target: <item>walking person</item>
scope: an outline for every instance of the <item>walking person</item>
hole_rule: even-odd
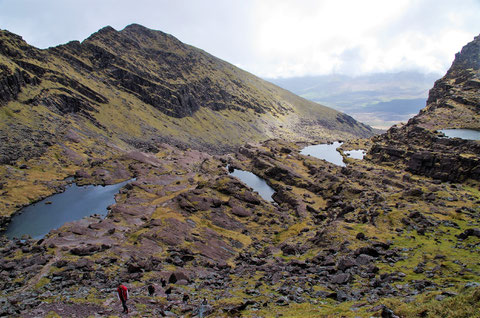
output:
[[[208,303],[206,298],[204,298],[200,306],[199,311],[199,318],[203,318],[205,313],[207,310]]]
[[[151,283],[150,286],[149,284],[147,288],[148,290],[149,296],[153,296],[155,292],[155,288]]]
[[[117,287],[117,292],[119,300],[122,302],[123,310],[122,314],[123,313],[127,313],[128,315],[128,308],[126,304],[129,295],[128,292],[128,288],[122,284],[119,284],[118,289]]]

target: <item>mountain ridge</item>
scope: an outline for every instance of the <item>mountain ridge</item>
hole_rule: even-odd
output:
[[[106,46],[94,39],[95,54],[76,55],[81,74],[53,54],[43,67],[33,60],[18,60],[14,63],[0,57],[12,75],[7,83],[25,84],[12,101],[0,107],[0,116],[9,138],[26,136],[40,144],[44,132],[52,134],[42,154],[0,165],[0,222],[6,223],[18,208],[62,189],[71,181],[80,184],[109,184],[135,178],[115,196],[115,202],[104,219],[93,215],[52,230],[41,240],[0,238],[0,315],[29,317],[48,316],[117,316],[121,309],[111,296],[120,283],[126,284],[132,293],[128,303],[131,315],[146,316],[217,316],[268,317],[277,316],[300,317],[396,317],[474,317],[480,310],[480,265],[478,261],[480,210],[479,174],[480,142],[443,138],[430,124],[440,125],[435,116],[392,128],[385,134],[368,139],[348,139],[338,150],[346,163],[344,167],[300,153],[310,140],[292,142],[294,135],[258,142],[253,138],[234,153],[219,155],[167,143],[139,138],[143,134],[155,135],[155,116],[163,120],[165,131],[177,123],[182,129],[167,131],[178,134],[202,120],[202,116],[241,117],[263,133],[253,120],[263,121],[276,129],[287,122],[279,109],[297,98],[285,93],[285,104],[278,105],[276,116],[258,109],[212,111],[202,106],[192,116],[170,117],[134,96],[141,90],[149,92],[156,79],[128,75],[129,55],[112,66]],[[229,173],[230,168],[252,171],[275,190],[272,202],[264,200],[257,192]],[[350,159],[344,150],[369,150],[364,160]],[[68,50],[82,49],[79,43],[72,43],[70,48],[56,50],[67,59],[72,59]],[[355,122],[332,111],[332,117],[355,129]],[[165,86],[181,85],[183,80],[174,71]],[[111,92],[109,87],[122,80],[125,88]],[[472,101],[477,94],[470,88],[464,97]],[[17,61],[29,69],[14,72]],[[448,89],[437,100],[450,100]],[[155,295],[146,295],[149,285],[155,287]],[[457,85],[456,96],[469,86]],[[194,127],[209,129],[214,121]],[[255,99],[261,102],[269,99],[266,93]],[[135,125],[137,118],[146,121],[144,126]],[[298,122],[309,119],[298,114]],[[19,139],[18,146],[30,146]],[[316,142],[330,140],[325,135]],[[446,108],[453,112],[457,103]]]
[[[45,111],[70,116],[77,114],[77,122],[85,127],[84,118],[96,127],[92,133],[108,138],[109,134],[119,135],[113,142],[122,147],[136,146],[155,147],[155,141],[150,140],[152,134],[156,139],[212,151],[220,152],[237,147],[249,140],[259,140],[273,137],[298,138],[308,138],[329,137],[346,138],[356,135],[372,135],[371,129],[333,110],[295,96],[199,49],[184,44],[172,36],[133,23],[119,32],[111,27],[105,27],[81,42],[76,41],[42,50],[30,46],[19,37],[2,30],[3,71],[0,77],[0,100],[4,104],[11,101],[26,105],[47,106]],[[9,120],[22,116],[16,108]],[[39,108],[29,110],[40,116]],[[59,118],[59,121],[68,122],[69,118]],[[132,127],[132,122],[137,122],[140,127]],[[37,148],[32,141],[27,147]],[[17,98],[23,89],[23,97]],[[128,113],[129,119],[122,116]]]
[[[443,77],[435,82],[434,87],[430,90],[427,105],[418,115],[411,119],[411,124],[417,124],[428,129],[457,128],[463,128],[480,129],[480,123],[477,118],[480,113],[480,100],[479,96],[480,80],[479,72],[480,68],[480,36],[476,36],[474,40],[464,46],[461,51],[457,53],[451,67]]]
[[[460,52],[456,54],[451,67],[441,79],[437,80],[429,93],[426,107],[422,109],[404,125],[396,125],[392,127],[384,134],[371,138],[376,142],[370,151],[374,161],[378,163],[392,161],[404,166],[409,171],[444,181],[461,182],[471,179],[480,181],[480,142],[475,140],[451,139],[444,136],[438,130],[447,129],[480,129],[480,36],[476,36],[474,40],[464,46]]]

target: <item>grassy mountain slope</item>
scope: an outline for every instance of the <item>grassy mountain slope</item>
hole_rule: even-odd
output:
[[[42,240],[8,240],[0,236],[0,316],[45,317],[70,316],[120,316],[121,307],[113,294],[119,281],[130,287],[130,315],[139,317],[172,316],[196,317],[202,308],[208,317],[396,317],[477,317],[479,312],[480,286],[480,265],[478,258],[480,233],[479,184],[479,142],[446,139],[412,121],[402,127],[394,127],[385,134],[371,139],[350,140],[342,145],[341,153],[348,149],[371,148],[365,160],[345,159],[348,164],[345,168],[299,153],[306,144],[275,140],[246,144],[233,154],[218,155],[156,143],[152,152],[120,151],[118,147],[131,144],[114,135],[105,134],[107,121],[100,122],[102,111],[87,111],[87,102],[77,104],[64,135],[51,134],[60,141],[47,147],[44,154],[28,160],[20,159],[13,165],[2,165],[2,201],[39,196],[48,191],[57,191],[68,182],[61,178],[73,173],[77,183],[110,183],[135,176],[136,180],[122,188],[105,220],[94,215],[53,230]],[[275,191],[272,202],[266,201],[244,183],[228,174],[226,164],[260,175]],[[50,122],[31,122],[46,130],[59,124],[54,121],[66,118],[52,108],[62,109],[62,95],[73,96],[60,87],[49,101],[32,105],[43,108]],[[79,86],[89,101],[116,98],[101,91],[97,96]],[[135,81],[127,84],[132,94],[141,90],[148,94],[150,86]],[[152,283],[157,292],[150,297],[145,289]],[[25,111],[19,106],[11,111],[9,118]],[[107,87],[114,77],[108,77],[98,86]],[[23,75],[23,81],[36,81]],[[208,304],[200,307],[205,298]]]
[[[163,143],[217,153],[233,150],[248,141],[259,141],[271,138],[281,138],[289,140],[311,140],[321,138],[350,138],[354,136],[370,136],[372,132],[370,128],[337,111],[303,99],[192,46],[186,45],[169,35],[133,24],[120,31],[105,27],[82,42],[76,41],[44,50],[30,46],[18,36],[7,31],[0,31],[0,164],[0,190],[3,189],[0,205],[1,214],[7,216],[22,206],[59,190],[53,183],[94,162],[133,150],[157,152]],[[115,182],[118,178],[103,182]],[[18,169],[24,166],[32,169]]]
[[[36,122],[45,124],[42,142],[54,142],[55,138],[48,134],[65,132],[62,126],[74,126],[83,134],[106,140],[122,148],[135,147],[154,148],[157,141],[166,141],[200,149],[220,152],[233,149],[250,140],[260,140],[273,137],[296,138],[306,138],[322,136],[336,136],[344,138],[355,135],[371,135],[369,128],[358,123],[345,115],[323,106],[309,102],[277,87],[191,46],[186,45],[169,35],[137,25],[131,25],[119,32],[110,27],[104,28],[81,43],[75,42],[45,50],[39,50],[29,46],[18,37],[5,31],[1,32],[2,94],[2,133],[7,135],[6,144],[25,141],[26,146],[14,156],[4,152],[9,157],[1,161],[14,160],[28,154],[30,148],[33,155],[43,147],[26,133],[17,138],[10,135],[12,125],[23,131],[29,127],[29,120],[37,118]],[[42,127],[31,127],[34,132],[42,131]]]

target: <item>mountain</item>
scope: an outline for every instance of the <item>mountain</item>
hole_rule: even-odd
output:
[[[80,144],[102,143],[123,149],[156,149],[156,144],[165,142],[219,153],[235,149],[246,141],[263,140],[274,137],[305,139],[325,137],[347,138],[353,136],[371,136],[371,129],[346,115],[296,96],[203,51],[182,43],[170,35],[133,24],[120,31],[105,27],[82,42],[77,41],[43,50],[30,46],[19,37],[7,31],[0,31],[0,76],[1,130],[0,163],[14,162],[18,159],[35,157],[61,141],[72,131],[79,135]]]
[[[430,90],[426,108],[422,110],[419,114],[412,119],[411,125],[415,124],[422,127],[430,129],[461,128],[480,129],[480,122],[478,118],[480,111],[480,37],[476,36],[474,40],[462,48],[461,52],[457,53],[454,61],[445,76],[435,82],[434,87]]]
[[[427,97],[428,91],[439,75],[435,74],[426,74],[415,72],[400,72],[396,73],[377,73],[359,76],[331,75],[289,78],[269,79],[268,80],[305,98],[328,106],[351,115],[358,120],[380,128],[385,128],[402,121],[406,121],[424,107]]]
[[[377,162],[392,161],[405,166],[410,171],[445,181],[464,181],[468,179],[480,180],[480,145],[478,141],[458,139],[448,139],[436,130],[455,128],[474,129],[480,129],[480,76],[480,38],[476,37],[473,41],[462,48],[461,52],[457,53],[451,67],[443,77],[435,82],[434,87],[430,90],[426,107],[404,125],[397,125],[390,128],[386,134],[374,138],[376,143],[369,152]]]
[[[480,208],[479,141],[444,138],[436,129],[449,127],[436,119],[437,108],[447,108],[452,116],[451,124],[466,128],[473,104],[479,92],[467,85],[458,85],[456,90],[431,90],[435,107],[429,106],[406,124],[393,127],[384,134],[370,138],[346,140],[338,150],[347,165],[342,167],[302,153],[302,149],[312,142],[283,139],[252,140],[230,153],[207,151],[142,139],[140,133],[126,142],[123,132],[138,126],[124,118],[113,133],[114,122],[122,115],[132,120],[150,106],[142,102],[128,104],[131,112],[114,115],[115,105],[123,112],[129,108],[109,102],[139,92],[138,99],[159,92],[132,75],[122,78],[100,75],[86,57],[77,52],[77,63],[92,67],[91,71],[74,78],[63,62],[73,58],[64,48],[52,48],[64,53],[63,59],[50,55],[39,65],[27,65],[30,69],[47,66],[56,61],[65,71],[53,74],[61,79],[66,74],[78,84],[67,86],[45,80],[51,70],[42,78],[27,71],[14,73],[18,63],[2,57],[12,75],[5,81],[11,89],[1,91],[9,100],[0,108],[9,128],[7,138],[22,135],[38,144],[43,142],[44,152],[0,166],[0,200],[5,223],[9,223],[11,212],[52,193],[63,191],[68,184],[110,184],[124,179],[129,181],[117,194],[105,218],[95,214],[51,230],[41,239],[9,239],[0,235],[0,316],[43,317],[66,316],[70,317],[119,316],[122,308],[114,295],[119,282],[130,288],[129,315],[143,317],[173,316],[250,317],[477,317],[480,310],[480,265],[478,260]],[[456,58],[458,78],[450,78],[451,83],[462,82],[462,74],[479,74],[474,62],[480,53],[475,44],[468,44]],[[229,173],[232,168],[252,172],[274,190],[272,201],[264,199],[257,191]],[[187,102],[179,113],[162,108],[173,123],[201,112],[219,112],[203,105],[190,116],[185,110],[196,108]],[[16,54],[38,58],[38,51],[23,43]],[[365,160],[350,159],[345,150],[367,150]],[[109,94],[113,83],[123,83],[130,88]],[[246,109],[245,115],[265,116],[269,111]],[[105,66],[110,59],[99,52],[94,60]],[[470,104],[448,103],[455,96],[463,96]],[[108,72],[126,72],[128,64],[122,68],[107,66]],[[28,101],[23,94],[32,89],[36,100]],[[24,149],[24,154],[34,155],[36,147]],[[40,205],[47,208],[57,204],[53,200]],[[155,286],[155,295],[147,294],[148,286]]]

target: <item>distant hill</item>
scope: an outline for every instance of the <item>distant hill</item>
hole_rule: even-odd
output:
[[[428,91],[440,74],[424,74],[416,72],[400,72],[398,73],[380,73],[354,77],[342,75],[331,75],[304,77],[276,79],[268,79],[272,82],[305,98],[328,106],[351,115],[358,120],[373,126],[386,128],[401,121],[406,121],[424,107],[427,97]]]
[[[7,31],[0,32],[0,163],[12,162],[20,158],[32,158],[45,152],[52,146],[63,142],[74,132],[79,145],[75,155],[82,157],[91,144],[97,145],[99,154],[104,152],[103,146],[113,149],[138,149],[154,151],[161,142],[218,153],[232,150],[248,141],[259,141],[275,137],[290,140],[324,138],[346,138],[353,136],[372,136],[371,128],[357,122],[350,117],[327,107],[308,101],[242,70],[199,49],[185,44],[168,34],[133,24],[120,31],[105,27],[82,42],[77,41],[44,50],[30,46],[19,36]]]

